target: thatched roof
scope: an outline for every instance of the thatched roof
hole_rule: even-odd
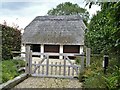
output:
[[[83,21],[79,15],[73,15],[67,16],[68,15],[64,16],[38,16],[27,26],[26,27],[24,33],[22,37],[22,42],[26,44],[52,44],[69,45],[84,45],[84,31],[86,28],[83,22]]]

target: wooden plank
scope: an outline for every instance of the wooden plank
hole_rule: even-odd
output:
[[[53,62],[51,62],[51,76],[53,73]]]
[[[80,73],[83,73],[84,69],[84,56],[81,56],[81,66]],[[83,52],[82,54],[84,54]]]
[[[56,64],[55,69],[55,76],[57,73],[57,62],[55,62],[55,66]]]
[[[33,52],[32,55],[36,55],[40,56],[43,55],[56,56],[66,56],[64,55],[71,56],[82,56],[84,54],[72,53],[74,54],[68,53],[43,53],[37,52]],[[26,54],[26,52],[14,51],[11,52],[14,53],[19,53],[17,54],[21,53]],[[99,56],[99,54],[95,54],[92,56],[96,55]]]
[[[37,52],[33,52],[32,55],[39,55],[37,56],[43,55],[56,56],[82,56],[84,54],[72,53],[74,54],[70,53],[43,53]]]
[[[67,55],[66,58],[72,66],[72,67],[76,72],[77,74],[78,72],[77,67],[73,67],[75,66],[77,66],[73,64],[68,57]]]
[[[70,60],[68,56],[66,56],[66,58],[70,64],[73,64]]]
[[[26,59],[25,72],[25,73],[29,74],[29,55],[30,49],[30,45],[26,45],[25,50],[26,48],[26,56],[25,54],[26,58],[24,59]]]
[[[46,55],[41,61],[40,64],[42,64],[45,59],[47,59]]]
[[[74,76],[74,68],[72,66],[72,76]]]
[[[14,51],[11,52],[14,54],[22,54],[20,53],[26,54],[26,52]]]
[[[42,66],[42,74],[44,74],[44,66]]]
[[[47,54],[46,66],[46,75],[48,75],[49,69],[49,56]]]
[[[65,77],[66,73],[66,56],[64,56],[64,73],[63,73]]]
[[[40,74],[40,66],[38,66],[38,74]],[[37,63],[40,65],[40,62]]]
[[[31,65],[37,66],[35,68],[36,71],[41,65],[42,67],[42,62],[47,58],[45,56],[39,64],[34,63],[34,64]],[[43,64],[45,66],[47,64]]]
[[[70,74],[70,66],[68,66],[68,77]]]
[[[78,67],[81,68],[81,66],[79,65],[66,65],[66,67],[70,67],[69,66],[74,68]],[[61,67],[59,66],[64,67],[64,65],[62,65],[56,64],[58,65],[53,64],[49,64],[49,66],[53,66],[54,68],[56,66]],[[31,65],[36,65],[37,67],[40,66],[46,66],[46,64],[33,64]]]
[[[29,75],[32,74],[32,50],[30,50],[29,59]]]
[[[86,67],[90,66],[90,56],[91,52],[90,54],[90,48],[86,48]]]
[[[36,73],[36,67],[37,69],[36,62],[37,61],[34,61],[35,65],[34,63],[34,73]]]
[[[59,75],[61,75],[61,62],[58,64],[60,65],[59,68]]]

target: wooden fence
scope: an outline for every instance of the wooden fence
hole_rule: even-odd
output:
[[[70,78],[77,77],[79,73],[83,71],[84,67],[84,65],[77,65],[71,61],[68,57],[69,56],[76,56],[73,54],[67,54],[51,53],[41,53],[43,54],[39,53],[32,53],[31,51],[32,55],[43,55],[45,56],[42,60],[37,63],[36,61],[33,62],[31,66],[32,66],[31,70],[29,71],[33,71],[29,73],[33,76],[49,77],[55,77]],[[55,61],[57,62],[49,62],[50,60],[49,61],[49,56],[53,56],[52,55],[58,56],[62,55],[64,57],[63,62],[63,63],[59,62]],[[82,54],[83,55],[77,54],[75,54],[80,56],[82,57],[81,60],[82,62],[80,63],[84,64],[84,57],[83,59],[84,55]],[[67,62],[70,64],[65,63]],[[47,62],[44,62],[45,61]]]
[[[30,46],[28,45],[26,45],[26,52],[20,52],[26,54],[26,59],[25,57],[26,63],[26,73],[33,76],[37,76],[58,77],[71,78],[75,76],[75,75],[78,76],[78,74],[83,72],[84,70],[84,65],[85,67],[84,61],[85,63],[84,59],[85,59],[84,57],[86,56],[86,67],[90,66],[90,50],[88,47],[86,50],[86,55],[84,53],[80,54],[76,54],[64,53],[63,54],[59,53],[45,53],[33,52],[30,50]],[[63,65],[61,62],[49,62],[49,56],[62,56],[65,58],[63,59],[64,61]],[[79,56],[81,58],[80,61],[80,65],[76,65],[76,64],[71,62],[71,60],[67,57],[69,56]],[[36,61],[32,62],[32,57],[33,55],[37,55],[39,56],[43,55],[44,57],[41,61],[37,62]],[[66,62],[67,60],[70,64],[71,65],[67,65]],[[45,61],[46,59],[46,64],[43,63],[43,61]]]

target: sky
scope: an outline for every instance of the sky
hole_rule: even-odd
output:
[[[91,17],[92,15],[96,14],[97,9],[98,10],[100,10],[100,6],[95,5],[94,4],[90,10],[87,5],[86,7],[85,7],[85,3],[86,4],[84,0],[18,0],[20,1],[14,0],[1,0],[0,5],[0,12],[1,10],[0,17],[0,23],[3,24],[4,22],[5,21],[6,21],[8,26],[19,26],[19,29],[23,28],[23,29],[37,16],[42,16],[47,15],[48,10],[49,10],[56,7],[58,4],[66,2],[70,2],[74,4],[78,4],[79,6],[83,8],[86,8],[87,9],[90,14]]]

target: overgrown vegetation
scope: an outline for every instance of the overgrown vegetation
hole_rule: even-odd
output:
[[[16,70],[18,70],[18,68],[26,66],[25,65],[25,61],[21,60],[3,60],[2,63],[2,83],[3,83],[14,78],[15,77],[21,74],[22,73],[20,73]]]
[[[104,73],[102,65],[103,57],[99,56],[100,57],[96,56],[98,57],[91,57],[91,63],[90,67],[85,68],[85,72],[82,74],[84,78],[83,82],[84,84],[84,88],[105,88],[110,90],[113,89],[117,88],[116,89],[120,88],[120,68],[114,63],[118,63],[116,62],[118,61],[113,58],[110,58],[109,62],[109,66],[107,70],[107,72],[105,75]]]
[[[2,58],[3,60],[12,59],[13,57],[12,51],[20,51],[21,47],[21,34],[20,30],[19,30],[16,28],[10,27],[6,25],[0,25],[0,28],[2,28]]]
[[[113,54],[120,59],[120,1],[118,2],[114,2],[100,3],[101,5],[101,11],[97,12],[97,15],[94,15],[90,22],[88,26],[88,31],[86,33],[86,46],[91,48],[92,52],[92,53],[96,53]]]
[[[86,46],[91,48],[92,54],[108,54],[109,56],[109,66],[107,70],[107,72],[105,75],[103,72],[102,64],[103,56],[101,57],[92,57],[91,60],[92,60],[91,65],[90,67],[87,67],[83,75],[85,77],[84,86],[86,88],[105,88],[110,90],[113,89],[119,89],[120,87],[120,1],[118,2],[114,2],[96,3],[100,5],[101,5],[101,11],[97,12],[97,14],[93,16],[88,26],[88,30],[86,33]],[[90,8],[92,4],[93,3],[90,3]]]

